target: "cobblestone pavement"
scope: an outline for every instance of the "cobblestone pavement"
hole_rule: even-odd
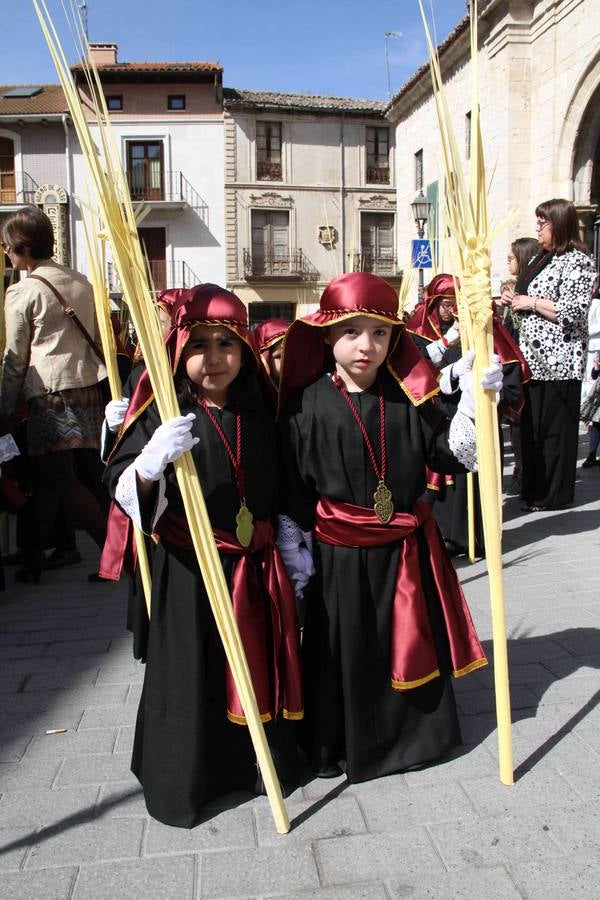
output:
[[[579,470],[575,509],[524,515],[516,497],[505,501],[505,584],[512,699],[515,786],[499,783],[492,672],[484,669],[456,683],[465,744],[452,758],[427,769],[354,786],[338,781],[310,780],[287,801],[293,829],[286,837],[276,834],[266,799],[239,795],[207,810],[206,821],[191,831],[169,828],[148,818],[137,782],[129,771],[130,747],[144,667],[132,661],[130,639],[125,629],[126,585],[90,585],[84,577],[95,566],[92,550],[82,566],[44,575],[41,585],[15,585],[9,568],[7,589],[0,597],[0,685],[2,714],[0,748],[0,897],[32,900],[114,898],[250,898],[267,897],[382,900],[386,898],[593,898],[600,896],[600,563],[598,527],[600,468]],[[479,632],[491,653],[491,625],[484,563],[457,563]]]

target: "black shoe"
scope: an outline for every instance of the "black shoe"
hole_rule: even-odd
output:
[[[586,458],[582,463],[582,468],[597,466],[598,462],[595,455],[591,454],[586,457]]]
[[[505,493],[508,495],[520,495],[522,488],[522,478],[520,474],[514,474],[506,489]]]
[[[89,573],[86,579],[90,582],[95,583],[107,583],[113,580],[111,579],[105,578],[97,572]]]
[[[319,778],[325,779],[329,779],[339,777],[344,774],[342,768],[338,764],[333,763],[322,767],[318,770],[314,770],[314,774]]]
[[[453,557],[465,554],[467,553],[467,549],[454,541],[449,539],[444,539],[444,543],[449,556]]]
[[[43,566],[43,555],[41,552],[32,554],[15,573],[15,580],[22,583],[27,583],[31,582],[35,584],[39,583],[41,577]]]
[[[63,549],[55,548],[45,561],[44,566],[45,569],[52,570],[79,564],[82,562],[82,556],[76,548],[70,549]]]
[[[25,561],[25,555],[22,550],[17,550],[13,553],[3,556],[2,559],[3,564],[8,566],[15,565],[22,565]]]

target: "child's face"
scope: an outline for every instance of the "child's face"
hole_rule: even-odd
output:
[[[208,401],[218,405],[226,403],[229,387],[239,373],[242,363],[242,347],[240,339],[232,332],[224,326],[212,326],[200,324],[193,328],[182,355],[183,362],[187,375],[200,389],[202,396]]]
[[[281,375],[282,345],[281,340],[270,349],[269,360],[269,369],[271,377],[275,382],[279,382]]]
[[[329,338],[338,371],[343,380],[351,382],[360,389],[368,388],[374,381],[379,367],[384,361],[388,352],[392,331],[392,326],[376,319],[365,316],[356,316],[329,327]]]
[[[453,320],[455,318],[456,308],[456,300],[445,298],[439,301],[438,306],[438,312],[440,320],[446,322]]]

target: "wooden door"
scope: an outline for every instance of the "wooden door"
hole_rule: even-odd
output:
[[[142,243],[142,247],[148,262],[151,288],[158,292],[168,288],[167,279],[166,256],[166,229],[157,227],[155,228],[148,227],[138,229],[138,233]]]

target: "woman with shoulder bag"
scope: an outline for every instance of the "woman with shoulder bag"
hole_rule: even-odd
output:
[[[100,382],[106,378],[106,370],[95,340],[97,329],[92,288],[85,276],[52,260],[54,236],[50,219],[34,205],[22,209],[5,221],[3,228],[3,248],[10,258],[13,268],[27,271],[28,277],[7,289],[5,302],[6,340],[0,401],[0,410],[8,422],[13,421],[21,393],[27,403],[27,449],[33,473],[33,500],[39,532],[31,535],[24,565],[17,574],[18,580],[38,582],[45,561],[44,552],[61,503],[101,548],[105,537],[105,514],[95,494],[78,479],[77,468],[87,469],[89,451],[99,451],[104,404]]]

